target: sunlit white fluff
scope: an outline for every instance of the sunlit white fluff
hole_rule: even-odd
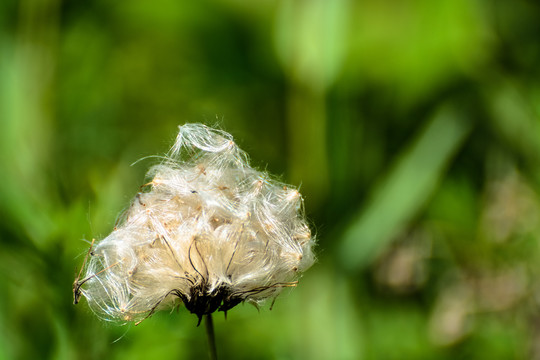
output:
[[[174,145],[164,162],[150,169],[148,175],[151,180],[133,200],[123,219],[110,235],[98,243],[92,250],[83,279],[77,279],[74,285],[75,303],[82,294],[95,312],[110,320],[137,321],[149,316],[157,309],[183,304],[199,317],[217,310],[226,311],[242,301],[255,303],[277,296],[283,287],[295,286],[300,273],[310,267],[314,261],[312,237],[303,213],[303,199],[296,189],[272,180],[268,174],[251,168],[247,156],[235,143],[228,133],[199,124],[188,124],[181,127]]]

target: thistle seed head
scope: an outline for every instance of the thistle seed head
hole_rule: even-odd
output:
[[[312,249],[314,242],[303,212],[303,200],[296,188],[273,181],[267,173],[251,168],[247,156],[235,143],[230,134],[199,124],[188,124],[181,127],[173,147],[162,163],[151,168],[148,174],[150,180],[133,199],[129,208],[111,234],[101,241],[90,251],[83,279],[76,279],[74,286],[75,303],[83,295],[93,310],[108,320],[141,321],[157,310],[182,304],[200,318],[217,310],[227,311],[244,300],[256,304],[267,298],[275,298],[283,288],[295,286],[300,273],[310,267],[314,261]]]

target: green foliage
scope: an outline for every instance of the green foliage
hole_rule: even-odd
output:
[[[303,276],[297,289],[279,297],[272,311],[242,305],[229,312],[227,321],[216,316],[217,346],[222,359],[522,359],[540,357],[538,320],[540,205],[540,67],[540,6],[534,1],[407,0],[402,2],[366,0],[261,1],[215,0],[184,2],[170,0],[113,2],[109,1],[7,0],[0,2],[0,167],[3,175],[0,190],[0,359],[204,358],[207,354],[203,328],[196,328],[196,318],[183,309],[171,314],[159,313],[136,327],[101,323],[84,304],[72,305],[71,286],[91,239],[104,237],[144,180],[144,171],[158,160],[144,156],[166,153],[181,123],[192,122],[216,123],[232,133],[258,166],[283,175],[285,182],[299,184],[317,235],[319,262]]]

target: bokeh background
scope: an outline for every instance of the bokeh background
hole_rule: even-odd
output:
[[[261,0],[149,1],[1,0],[0,9],[0,359],[204,359],[208,355],[204,330],[186,310],[157,314],[136,327],[112,325],[98,320],[84,303],[73,306],[71,287],[92,238],[103,239],[144,181],[145,170],[157,159],[136,160],[168,151],[180,123],[203,122],[231,132],[256,165],[280,176],[283,181],[300,186],[317,239],[318,263],[305,274],[297,288],[280,296],[272,310],[241,305],[229,312],[228,320],[215,316],[218,353],[224,359],[540,359],[540,4],[533,0],[358,0]]]

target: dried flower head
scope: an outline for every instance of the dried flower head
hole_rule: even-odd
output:
[[[303,199],[296,189],[272,180],[267,173],[258,171],[250,167],[247,156],[234,142],[230,134],[199,124],[188,124],[181,127],[174,146],[161,164],[150,169],[148,175],[151,179],[136,196],[113,232],[90,250],[84,278],[74,282],[75,304],[83,295],[93,310],[108,320],[141,321],[157,310],[183,303],[188,310],[200,318],[217,310],[226,311],[243,301],[256,304],[267,298],[275,298],[284,287],[295,286],[300,273],[310,267],[314,261],[312,236],[303,214]]]

